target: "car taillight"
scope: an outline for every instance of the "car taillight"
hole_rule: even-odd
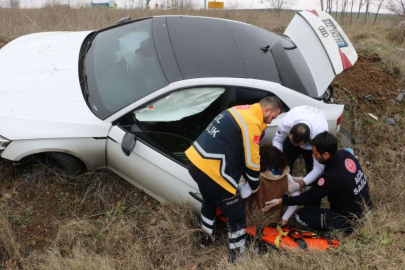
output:
[[[343,119],[344,111],[342,111],[342,113],[338,119],[337,120],[337,125],[338,127],[341,123]]]

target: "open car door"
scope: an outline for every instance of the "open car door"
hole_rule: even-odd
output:
[[[295,43],[306,63],[314,81],[317,92],[310,96],[321,96],[330,84],[336,75],[351,67],[357,61],[358,56],[352,44],[347,36],[339,25],[332,16],[325,12],[317,10],[303,11],[297,13],[285,31],[285,34]]]

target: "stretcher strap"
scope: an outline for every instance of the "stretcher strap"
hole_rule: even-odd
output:
[[[295,238],[294,234],[298,234],[300,237],[301,238],[318,238],[320,237],[316,234],[308,231],[306,231],[294,230],[294,229],[289,231],[289,236],[292,236],[290,237]]]
[[[284,232],[280,226],[277,226],[277,229],[279,233],[275,239],[275,242],[274,243],[277,248],[280,248],[280,242],[282,242],[282,239],[280,239],[284,236],[288,236],[288,232]]]

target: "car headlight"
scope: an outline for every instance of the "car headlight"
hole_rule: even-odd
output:
[[[5,150],[7,146],[11,141],[1,136],[0,137],[0,151],[1,151]]]

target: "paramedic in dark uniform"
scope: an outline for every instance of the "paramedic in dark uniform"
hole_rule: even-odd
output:
[[[311,142],[314,158],[320,163],[325,165],[325,169],[322,175],[313,186],[310,190],[303,193],[299,196],[280,199],[275,199],[266,203],[268,205],[262,210],[269,209],[279,204],[288,205],[308,205],[315,201],[327,196],[330,204],[330,209],[325,209],[318,207],[309,206],[299,209],[296,214],[297,221],[303,225],[319,230],[337,229],[341,229],[348,233],[353,232],[354,220],[366,218],[372,206],[372,203],[369,192],[369,187],[363,171],[357,159],[352,154],[345,150],[337,151],[338,143],[336,137],[327,132],[319,133]]]
[[[290,166],[291,174],[293,174],[294,163],[301,153],[305,161],[307,175],[304,177],[293,177],[299,184],[299,188],[309,185],[319,178],[325,167],[312,157],[312,148],[307,142],[320,133],[328,130],[328,124],[326,119],[322,112],[319,109],[308,106],[300,106],[292,109],[287,113],[278,126],[275,136],[273,139],[273,145],[285,153]]]
[[[227,218],[229,232],[230,262],[245,250],[246,218],[244,203],[238,191],[238,184],[242,176],[247,180],[251,188],[255,193],[259,186],[260,165],[259,144],[262,133],[271,122],[281,113],[282,103],[276,96],[262,98],[259,102],[252,105],[244,105],[233,107],[220,113],[214,119],[185,153],[189,160],[189,172],[198,185],[203,201],[201,211],[202,227],[209,235],[213,235],[213,227],[216,216],[217,206]]]

